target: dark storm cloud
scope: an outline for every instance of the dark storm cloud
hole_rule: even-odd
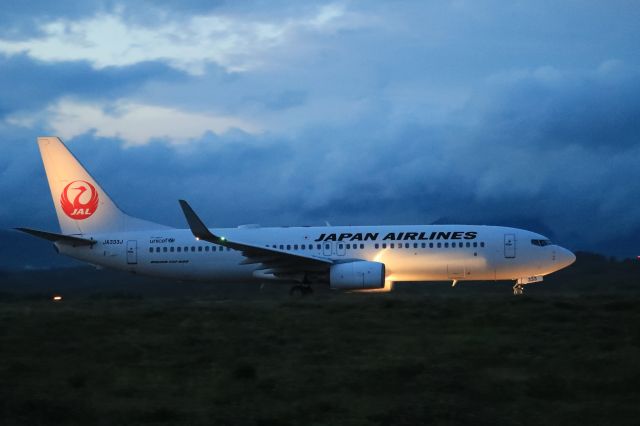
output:
[[[581,146],[581,155],[573,158],[575,151],[559,149],[548,153],[546,140],[529,146],[504,147],[503,141],[519,137],[518,120],[510,126],[513,130],[495,142],[490,135],[482,135],[490,125],[483,123],[476,128],[447,128],[414,124],[386,134],[377,126],[308,129],[293,140],[269,135],[258,137],[238,132],[218,136],[211,134],[185,145],[173,146],[160,142],[124,149],[120,141],[100,139],[88,134],[70,141],[70,147],[123,208],[131,214],[174,226],[185,227],[177,202],[178,198],[187,198],[211,226],[233,226],[243,223],[261,223],[265,225],[322,224],[325,219],[338,224],[428,223],[434,221],[512,225],[542,232],[573,248],[598,250],[605,246],[612,253],[629,253],[632,240],[628,233],[638,231],[638,207],[635,198],[622,196],[614,189],[625,185],[625,195],[635,192],[628,188],[628,179],[640,179],[640,173],[629,169],[638,150],[629,155],[606,158]],[[15,162],[9,161],[5,182],[22,182],[2,190],[21,201],[5,211],[4,220],[18,227],[17,218],[28,218],[31,225],[52,226],[53,212],[34,142],[25,140]],[[615,217],[615,227],[611,212],[628,212]],[[25,191],[35,196],[27,199],[21,196]]]
[[[261,223],[267,225],[322,224],[326,219],[335,224],[429,223],[435,221],[513,225],[541,232],[570,247],[630,255],[635,234],[640,228],[640,192],[633,183],[640,180],[640,169],[635,165],[640,151],[637,126],[621,126],[620,117],[638,116],[637,79],[632,72],[572,72],[550,79],[546,71],[495,79],[488,86],[493,97],[487,99],[484,93],[444,124],[397,122],[391,127],[375,113],[343,125],[309,127],[292,136],[251,135],[237,131],[219,135],[209,134],[180,146],[159,141],[141,146],[125,148],[120,140],[98,138],[90,133],[69,141],[71,148],[124,209],[135,215],[182,228],[185,223],[175,200],[185,198],[192,202],[211,226],[233,226],[243,223]],[[49,197],[32,133],[5,126],[0,132],[11,135],[9,156],[0,161],[3,179],[2,193],[17,201],[0,210],[2,221],[18,227],[25,217],[45,227],[55,226]]]
[[[492,88],[500,91],[491,98],[492,103],[484,117],[484,123],[494,135],[503,135],[511,138],[509,143],[522,144],[533,144],[548,148],[559,144],[568,145],[575,144],[590,148],[613,150],[627,149],[640,144],[640,71],[624,69],[621,65],[612,65],[613,69],[593,72],[576,72],[570,73],[544,69]]]
[[[70,62],[48,63],[33,60],[24,55],[5,56],[0,54],[0,119],[12,112],[44,108],[51,102],[62,96],[88,97],[95,100],[120,96],[130,93],[149,80],[177,81],[183,75],[161,63],[153,62],[146,62],[126,67],[108,67],[97,71],[85,62]]]
[[[54,222],[55,214],[53,210],[44,172],[35,140],[35,137],[31,130],[5,124],[0,121],[0,136],[2,152],[0,156],[0,191],[3,201],[0,205],[0,227],[5,228],[18,226],[24,217],[38,224],[56,225],[53,229],[58,229],[57,223]]]

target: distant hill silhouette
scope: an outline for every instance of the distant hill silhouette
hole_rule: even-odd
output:
[[[44,241],[14,230],[0,230],[0,270],[46,269],[53,267],[70,267],[83,264],[66,256],[58,255],[50,242]]]

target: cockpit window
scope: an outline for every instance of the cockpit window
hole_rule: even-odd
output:
[[[531,241],[532,245],[543,247],[552,244],[550,240],[542,239],[532,239]]]

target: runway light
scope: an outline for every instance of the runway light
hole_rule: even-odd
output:
[[[52,297],[52,301],[57,302],[59,302],[63,300],[63,297],[60,295],[55,295]]]

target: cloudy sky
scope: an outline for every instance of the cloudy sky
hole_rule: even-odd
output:
[[[27,226],[54,230],[58,228],[35,141],[38,135],[60,135],[123,209],[131,214],[173,226],[186,227],[176,199],[187,198],[211,226],[234,226],[247,223],[274,225],[352,224],[478,223],[514,225],[542,232],[567,247],[628,256],[639,254],[640,212],[640,4],[636,1],[334,1],[140,1],[136,2],[65,0],[14,2],[0,11],[0,228]]]

